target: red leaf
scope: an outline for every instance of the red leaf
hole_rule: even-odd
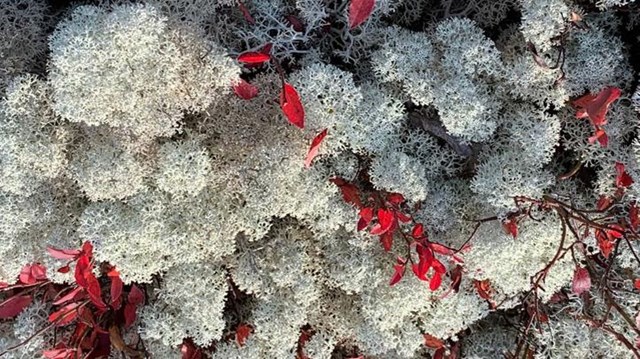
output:
[[[388,231],[380,235],[380,240],[383,247],[386,252],[390,251],[393,243],[393,232]]]
[[[588,142],[591,144],[595,143],[597,141],[600,145],[600,146],[604,148],[608,146],[608,137],[605,131],[601,128],[597,128],[595,134],[592,136],[588,138]]]
[[[49,316],[49,322],[53,323],[55,322],[57,326],[62,326],[66,325],[70,323],[77,318],[78,314],[78,310],[76,310],[81,303],[76,302],[68,304],[61,308],[56,311]]]
[[[638,278],[634,280],[634,287],[636,290],[640,290],[640,278]]]
[[[406,201],[402,194],[398,193],[391,193],[387,195],[387,201],[393,205],[399,205]]]
[[[254,25],[255,25],[255,21],[246,7],[242,2],[238,2],[238,6],[244,18],[249,24]]]
[[[347,203],[355,204],[358,208],[362,208],[362,204],[360,200],[358,188],[354,185],[348,182],[341,178],[335,177],[337,178],[331,178],[330,181],[337,185],[340,189],[343,196],[343,200]]]
[[[300,20],[299,19],[299,18],[293,15],[287,15],[286,18],[287,20],[291,25],[294,30],[298,32],[303,32],[304,30],[304,26]]]
[[[92,244],[90,242],[87,241],[83,243],[81,251],[83,252],[81,253],[91,258],[92,256],[93,247]]]
[[[202,358],[202,354],[201,349],[197,348],[191,341],[185,340],[181,346],[180,348],[181,354],[181,358],[184,359],[200,359]]]
[[[504,231],[509,234],[515,239],[517,237],[518,233],[518,229],[516,221],[513,219],[505,219],[502,223]]]
[[[119,276],[111,277],[110,297],[110,305],[116,310],[120,308],[123,287],[123,283]]]
[[[411,222],[411,218],[403,213],[399,211],[394,211],[394,213],[400,222],[406,223]]]
[[[373,208],[371,207],[366,207],[362,209],[361,209],[359,213],[360,218],[357,225],[357,231],[360,231],[368,226],[371,221],[373,217]]]
[[[390,286],[392,286],[398,283],[402,278],[404,274],[405,270],[405,264],[397,264],[395,265],[394,266],[394,273],[390,281]]]
[[[245,100],[249,100],[257,96],[259,92],[258,88],[244,80],[245,79],[242,79],[233,86],[233,90],[236,95],[241,98]]]
[[[412,230],[412,237],[415,239],[419,239],[423,238],[424,231],[424,227],[423,224],[417,223]]]
[[[44,358],[49,359],[71,359],[76,358],[76,354],[77,350],[73,349],[64,348],[62,349],[55,349],[47,350],[43,351],[43,354]]]
[[[85,295],[83,288],[79,287],[77,287],[72,290],[52,303],[54,305],[61,305],[66,303],[67,302],[72,301],[76,301],[84,297]]]
[[[579,295],[590,290],[591,286],[591,281],[589,273],[587,269],[581,267],[577,267],[574,273],[572,284],[572,289],[573,293]]]
[[[444,342],[436,337],[429,334],[423,334],[423,336],[425,340],[425,346],[426,346],[432,349],[439,349],[444,347]]]
[[[490,291],[491,293],[491,289],[490,280],[486,279],[481,281],[474,280],[473,284],[476,289],[476,290],[481,298],[486,300],[490,300],[491,298]]]
[[[39,264],[28,264],[23,267],[19,275],[19,281],[24,284],[33,284],[41,280],[46,280],[46,268]]]
[[[589,117],[589,118],[595,126],[600,126],[606,123],[606,114],[611,104],[620,97],[621,93],[620,89],[613,87],[607,87],[601,91],[596,95],[588,94],[578,99],[573,102],[575,106],[579,107],[578,113],[575,115],[579,118]]]
[[[614,245],[615,245],[615,241],[611,238],[603,231],[599,229],[596,229],[595,232],[598,245],[601,252],[604,257],[608,258],[613,249]]]
[[[136,319],[136,305],[135,305],[131,303],[126,303],[124,308],[125,328],[129,328],[132,326]]]
[[[380,208],[378,211],[378,223],[371,229],[370,233],[373,235],[380,235],[385,233],[391,229],[394,223],[394,216],[392,211]]]
[[[617,174],[616,179],[616,187],[623,188],[629,187],[634,182],[630,175],[625,171],[625,167],[623,163],[617,162],[616,161],[615,168]]]
[[[431,264],[433,267],[436,273],[442,274],[446,273],[446,269],[444,265],[440,261],[436,259],[437,260],[433,260]]]
[[[351,0],[349,7],[348,22],[349,20],[349,28],[353,29],[361,24],[366,21],[371,14],[374,8],[375,0]]]
[[[305,168],[309,168],[310,167],[313,160],[317,155],[321,144],[327,134],[328,129],[325,129],[322,131],[317,135],[313,139],[305,160],[304,163]]]
[[[9,319],[14,317],[21,313],[24,309],[32,303],[32,297],[28,295],[24,295],[18,296],[17,295],[9,298],[0,304],[0,319]]]
[[[250,334],[252,330],[252,327],[246,324],[240,324],[236,329],[236,337],[235,339],[238,345],[241,347],[245,344],[246,340]]]
[[[237,60],[242,63],[251,64],[262,64],[269,61],[271,59],[270,55],[260,52],[247,52],[238,56]]]
[[[280,107],[290,123],[300,128],[304,128],[304,122],[305,112],[298,93],[294,87],[287,83],[286,82],[280,96]]]
[[[444,357],[446,350],[444,349],[447,349],[443,347],[436,350],[433,356],[433,359],[444,359]]]
[[[102,294],[100,284],[96,277],[92,273],[86,277],[87,285],[86,289],[90,299],[93,304],[100,310],[106,309],[106,305],[102,299]]]
[[[438,243],[429,243],[429,247],[435,252],[439,254],[446,255],[451,255],[454,253],[453,250]]]
[[[64,260],[71,260],[77,258],[77,256],[81,253],[79,250],[73,249],[59,249],[52,247],[47,247],[47,252],[54,258]]]
[[[47,268],[42,265],[38,264],[35,264],[31,266],[31,273],[34,278],[39,281],[40,280],[45,280],[47,279],[46,274],[46,269]]]
[[[609,207],[611,205],[612,201],[610,197],[602,195],[598,200],[596,204],[596,207],[598,211],[602,211]]]
[[[87,254],[83,254],[78,260],[76,264],[75,271],[75,279],[77,284],[85,289],[88,285],[86,277],[89,272],[90,274],[92,269],[90,261],[91,262],[90,258]]]
[[[629,219],[630,225],[633,230],[637,231],[638,227],[640,224],[640,213],[636,204],[637,203],[632,203],[629,209]]]
[[[428,281],[428,279],[426,276],[431,264],[427,259],[420,259],[420,261],[416,264],[412,264],[412,270],[418,279],[422,280],[423,281]]]
[[[128,295],[128,303],[130,303],[134,305],[143,305],[145,301],[145,296],[143,291],[141,290],[135,285],[135,284],[131,286],[131,289]]]
[[[433,277],[430,282],[429,285],[430,290],[434,291],[438,289],[440,286],[442,282],[442,274],[439,272],[435,272]]]

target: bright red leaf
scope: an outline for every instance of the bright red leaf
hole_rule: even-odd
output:
[[[270,55],[260,52],[245,52],[247,53],[240,54],[237,59],[239,62],[249,64],[262,64],[269,61],[271,59]]]
[[[415,225],[412,230],[412,237],[415,239],[419,239],[423,238],[424,232],[424,225],[419,223]]]
[[[435,272],[429,283],[429,286],[430,290],[434,291],[438,289],[440,286],[442,282],[442,274],[439,272]]]
[[[52,247],[47,247],[47,252],[54,258],[62,260],[72,260],[76,258],[81,253],[79,250],[73,249],[60,249]]]
[[[615,238],[611,237],[604,231],[596,228],[595,233],[598,245],[600,251],[605,258],[608,258],[612,251],[615,245]]]
[[[349,28],[352,29],[364,23],[371,14],[374,8],[375,4],[375,0],[351,0],[349,7],[348,22],[349,20]]]
[[[319,151],[319,148],[322,142],[326,136],[328,131],[326,128],[317,135],[313,139],[305,160],[304,163],[305,168],[309,168],[310,167],[313,160],[317,155]]]
[[[285,82],[283,90],[280,95],[280,107],[290,123],[300,128],[304,128],[304,122],[305,112],[298,93],[294,87]]]
[[[378,210],[377,216],[378,222],[371,230],[370,233],[373,235],[380,235],[385,233],[393,227],[395,218],[393,212],[389,210],[382,208]]]
[[[359,218],[360,216],[357,226],[357,230],[360,231],[368,226],[371,221],[373,217],[373,208],[371,207],[366,207],[362,209],[361,209],[359,213]]]
[[[597,210],[602,211],[609,207],[611,205],[612,201],[612,200],[610,197],[606,196],[603,195],[602,197],[601,195],[596,204],[596,206]]]
[[[252,326],[245,324],[240,324],[236,329],[236,334],[235,338],[236,342],[240,347],[244,346],[244,345],[252,330]]]
[[[404,274],[405,270],[405,264],[407,263],[399,264],[401,263],[394,265],[394,273],[390,281],[390,286],[392,286],[398,283],[402,278]]]
[[[0,303],[0,319],[9,319],[14,317],[21,313],[24,309],[32,303],[32,297],[28,295],[17,295],[11,297]]]
[[[85,289],[88,285],[88,283],[86,278],[88,274],[92,271],[91,261],[90,257],[86,254],[84,254],[77,260],[76,264],[74,277],[77,284]]]
[[[640,290],[640,278],[638,278],[634,280],[634,287],[636,290]]]
[[[616,175],[617,173],[615,182],[616,186],[616,187],[623,188],[629,187],[634,182],[630,175],[626,172],[624,164],[617,161],[615,165]]]
[[[86,290],[92,303],[100,310],[106,309],[106,305],[102,299],[102,294],[100,284],[99,282],[93,273],[89,273],[91,274],[86,276],[87,283]]]
[[[245,100],[249,100],[257,96],[259,92],[258,88],[244,80],[245,79],[240,79],[239,82],[235,83],[233,87],[234,93],[239,97]]]
[[[405,199],[403,195],[399,193],[389,193],[387,196],[387,201],[392,204],[392,205],[397,206],[405,202]]]
[[[445,246],[438,243],[429,243],[429,247],[435,252],[439,254],[445,255],[450,256],[448,255],[453,255],[453,250]]]
[[[380,241],[385,251],[390,251],[393,243],[393,232],[389,231],[386,232],[380,235]]]
[[[425,340],[425,346],[432,349],[439,349],[444,347],[444,342],[436,337],[429,334],[423,334],[423,336]]]
[[[572,289],[573,293],[579,295],[590,290],[591,286],[591,279],[589,273],[587,269],[582,267],[577,267],[574,273],[572,284]]]

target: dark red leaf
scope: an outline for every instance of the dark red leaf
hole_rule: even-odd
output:
[[[452,289],[456,292],[458,292],[461,284],[463,272],[463,267],[459,265],[455,265],[457,266],[452,270],[451,275],[452,282],[451,285],[451,289]]]
[[[377,216],[378,222],[371,230],[370,233],[373,235],[380,235],[385,233],[391,229],[394,224],[394,215],[392,211],[382,208],[378,210]]]
[[[398,283],[402,278],[404,274],[405,270],[405,264],[397,264],[395,265],[394,266],[394,273],[390,281],[390,286],[392,286]]]
[[[518,228],[515,219],[505,219],[502,223],[504,231],[509,234],[515,239],[517,237],[518,233]]]
[[[236,329],[236,334],[235,339],[237,344],[241,347],[245,344],[246,340],[249,336],[252,330],[252,326],[245,324],[240,324]]]
[[[304,26],[298,17],[297,17],[293,15],[287,15],[286,18],[287,20],[291,25],[294,30],[298,32],[303,32],[304,30]]]
[[[32,297],[28,295],[17,295],[11,297],[0,303],[0,319],[9,319],[14,317],[21,313],[22,311],[32,303]]]
[[[601,126],[606,123],[606,114],[611,104],[620,97],[621,93],[620,89],[613,87],[607,87],[601,91],[596,95],[588,94],[578,99],[573,102],[576,107],[578,107],[578,111],[576,115],[579,118],[583,118],[588,117],[595,126]]]
[[[269,55],[271,52],[271,48],[272,50],[273,44],[271,43],[266,43],[260,50],[261,53]]]
[[[359,213],[360,218],[357,225],[357,230],[360,231],[368,226],[371,221],[373,217],[373,208],[371,207],[366,207],[362,209],[361,209]]]
[[[270,55],[260,52],[247,52],[238,56],[237,60],[242,63],[251,64],[262,64],[269,61],[271,59]]]
[[[255,21],[246,7],[243,3],[239,1],[238,4],[238,6],[244,18],[249,24],[254,25],[255,25]]]
[[[385,251],[390,251],[393,243],[393,232],[388,231],[380,235],[380,241]]]
[[[349,7],[348,22],[349,20],[349,28],[353,29],[366,21],[371,14],[374,8],[375,0],[351,0]]]
[[[73,249],[59,249],[52,247],[47,247],[47,250],[49,254],[50,255],[54,258],[62,260],[72,260],[76,258],[81,253],[79,250]]]
[[[181,346],[180,348],[181,352],[181,359],[201,359],[202,357],[202,353],[201,349],[197,348],[191,341],[185,340]]]
[[[55,322],[57,326],[62,326],[66,325],[70,323],[76,319],[78,315],[77,307],[81,304],[77,302],[73,302],[66,305],[50,315],[49,318],[49,322],[53,323]]]
[[[419,239],[423,238],[424,232],[424,228],[423,224],[417,223],[412,230],[412,237],[415,239]]]
[[[445,351],[446,353],[446,348],[443,347],[436,350],[433,356],[433,359],[444,359]]]
[[[435,272],[432,278],[429,283],[429,286],[430,290],[434,291],[438,289],[440,286],[442,282],[442,274],[439,272]]]
[[[615,168],[617,174],[616,177],[616,187],[623,188],[629,187],[634,182],[630,175],[625,171],[625,167],[623,163],[617,162],[616,161]]]
[[[335,177],[337,178],[331,178],[330,181],[337,185],[340,189],[343,195],[343,199],[346,203],[355,204],[358,208],[362,208],[362,204],[360,200],[359,191],[357,187],[341,178]]]
[[[77,301],[80,299],[85,297],[85,293],[83,288],[79,287],[77,287],[72,290],[52,303],[54,305],[61,305],[66,303],[70,301]]]
[[[257,96],[259,92],[258,88],[244,80],[245,79],[240,79],[239,82],[235,83],[233,87],[234,93],[239,97],[245,100],[249,100]]]
[[[123,283],[119,276],[111,276],[110,299],[110,304],[112,308],[116,310],[120,308],[122,301],[122,297]]]
[[[591,279],[587,268],[577,267],[574,273],[572,284],[572,289],[573,293],[579,295],[590,290],[591,286]]]
[[[602,211],[609,207],[611,205],[612,201],[612,200],[610,197],[602,195],[598,200],[596,204],[596,207],[598,211]]]
[[[131,289],[128,295],[128,303],[130,303],[137,306],[138,305],[143,305],[145,301],[145,296],[143,291],[141,290],[140,290],[135,284],[131,286]]]
[[[322,142],[326,136],[328,131],[326,128],[317,135],[313,139],[305,160],[304,163],[305,168],[309,168],[310,167],[313,160],[317,155],[319,151],[319,148]]]
[[[136,309],[137,311],[136,305],[135,305],[131,303],[126,303],[124,309],[125,328],[129,328],[132,326],[136,319]]]
[[[399,205],[406,201],[402,194],[398,193],[389,193],[387,196],[387,201],[393,205]]]
[[[298,93],[294,87],[287,83],[286,82],[280,96],[280,107],[290,123],[300,128],[304,128],[304,124],[305,112]]]

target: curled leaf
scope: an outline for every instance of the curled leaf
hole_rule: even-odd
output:
[[[577,267],[574,273],[572,284],[572,289],[573,293],[579,295],[590,290],[591,286],[591,279],[589,273],[587,269],[582,267]]]
[[[574,106],[578,108],[576,115],[577,118],[583,118],[587,117],[590,119],[594,126],[601,126],[606,124],[606,114],[611,104],[621,96],[621,90],[615,87],[606,87],[596,95],[588,94],[580,98],[573,101]]]
[[[52,247],[47,247],[47,252],[54,258],[62,260],[72,260],[76,258],[81,253],[79,250],[73,249],[60,249]]]
[[[300,128],[304,128],[304,122],[305,112],[298,93],[294,87],[287,83],[285,83],[282,91],[280,95],[280,107],[290,123]]]
[[[349,30],[353,29],[366,21],[373,11],[375,4],[375,0],[351,0],[349,7],[348,22],[349,20]]]
[[[322,131],[317,135],[316,135],[312,141],[311,145],[306,157],[304,164],[305,168],[309,168],[310,167],[313,160],[317,155],[319,151],[319,148],[322,142],[326,136],[328,131],[329,130],[325,129]]]

